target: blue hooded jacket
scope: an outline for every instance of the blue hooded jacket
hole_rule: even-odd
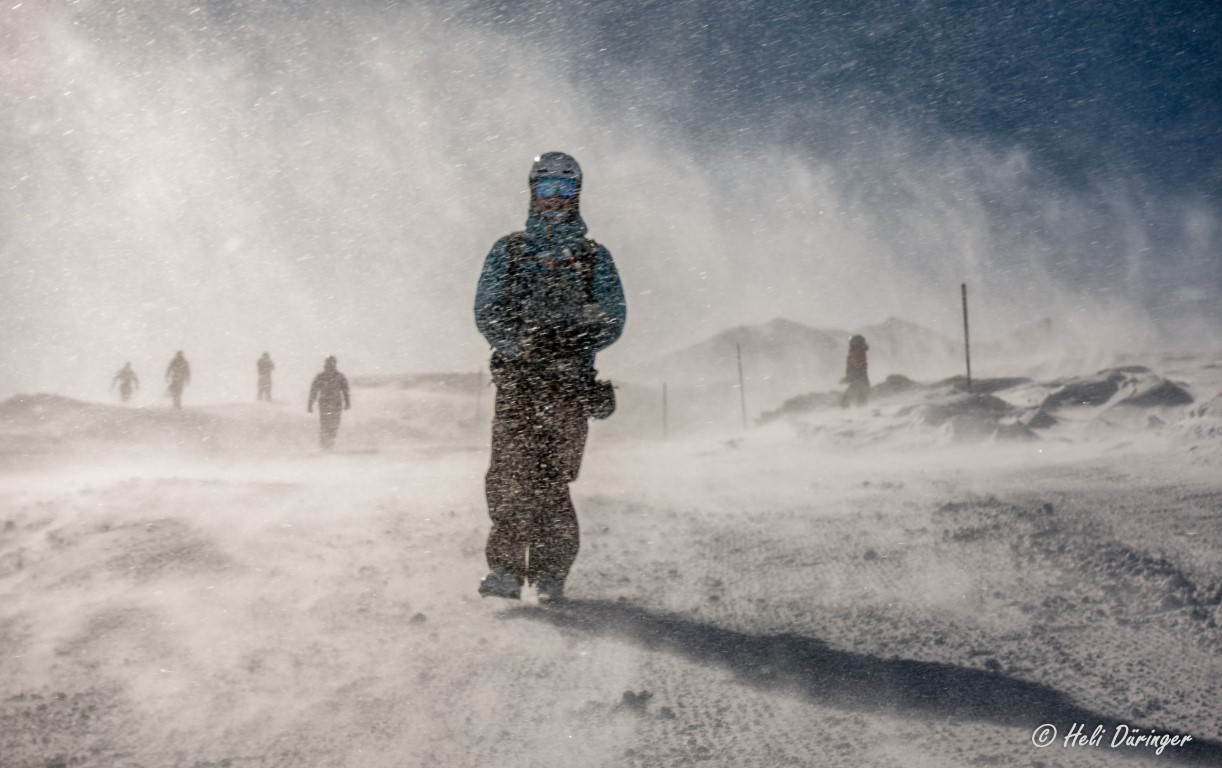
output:
[[[582,247],[587,227],[576,211],[566,220],[549,220],[540,215],[532,206],[522,238],[521,257],[510,275],[510,235],[497,241],[487,256],[479,280],[474,307],[476,325],[503,363],[526,367],[539,372],[574,373],[593,370],[595,354],[618,339],[626,319],[626,305],[622,286],[610,252],[599,244],[594,251],[592,285],[575,257]]]

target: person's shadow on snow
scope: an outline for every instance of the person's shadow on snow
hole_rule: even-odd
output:
[[[792,634],[752,635],[694,621],[678,615],[653,613],[626,602],[572,601],[544,608],[524,606],[505,613],[505,618],[522,618],[550,623],[562,628],[622,637],[647,648],[674,653],[703,664],[717,664],[733,672],[742,682],[758,687],[796,693],[821,704],[865,711],[889,711],[942,719],[956,718],[1027,730],[1020,740],[1029,745],[1032,732],[1042,724],[1053,724],[1060,734],[1053,746],[1059,752],[1072,723],[1083,723],[1088,737],[1097,725],[1104,726],[1103,748],[1108,748],[1117,725],[1128,725],[1135,736],[1155,730],[1159,735],[1184,733],[1176,728],[1140,724],[1093,712],[1074,704],[1068,695],[1046,685],[1009,677],[1001,673],[935,662],[878,657],[834,649],[819,639]],[[1222,765],[1222,744],[1195,735],[1187,745],[1166,748],[1158,758],[1193,764]],[[1151,747],[1119,747],[1109,753],[1147,759],[1155,757]]]

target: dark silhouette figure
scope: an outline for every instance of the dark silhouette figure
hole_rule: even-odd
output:
[[[257,394],[257,400],[263,400],[270,401],[272,398],[272,373],[275,366],[268,353],[264,352],[257,362],[258,383]]]
[[[487,256],[479,281],[475,304],[476,325],[493,348],[491,370],[496,387],[490,466],[486,476],[486,495],[492,524],[485,553],[490,572],[479,586],[481,595],[518,599],[523,582],[536,585],[541,602],[563,599],[563,585],[579,551],[578,521],[568,487],[578,476],[586,442],[589,418],[606,418],[614,407],[610,384],[596,381],[595,354],[619,338],[626,316],[624,294],[616,268],[608,249],[585,237],[587,228],[579,213],[582,170],[571,156],[554,152],[539,156],[529,174],[530,208],[525,230],[500,239]]]
[[[112,381],[111,391],[118,383],[121,400],[124,404],[129,401],[134,389],[139,390],[139,379],[131,367],[130,362],[126,362],[123,368],[119,370]]]
[[[168,391],[173,400],[174,408],[181,409],[181,401],[183,390],[190,381],[191,375],[190,366],[182,351],[178,351],[167,367],[165,378],[168,384]]]
[[[324,364],[324,370],[315,377],[311,386],[307,411],[312,412],[316,400],[319,406],[320,422],[320,445],[323,451],[327,451],[333,448],[340,423],[343,410],[351,409],[350,394],[348,382],[345,376],[337,370],[337,359],[333,356],[328,356]]]
[[[870,389],[868,370],[867,353],[869,348],[864,337],[859,335],[851,337],[846,363],[846,372],[844,381],[848,386],[840,401],[841,407],[847,407],[851,404],[862,406],[867,405]]]

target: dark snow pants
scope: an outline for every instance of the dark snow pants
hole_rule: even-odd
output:
[[[333,448],[340,423],[342,414],[342,408],[329,409],[320,406],[320,445],[323,450],[330,450]]]
[[[173,403],[173,407],[176,409],[181,409],[181,402],[184,386],[183,382],[176,382],[172,381],[169,386],[169,390]]]
[[[497,390],[492,434],[491,461],[486,477],[486,494],[492,524],[485,552],[489,568],[506,570],[533,584],[544,575],[564,581],[576,558],[579,547],[578,524],[568,485],[578,477],[588,432],[585,410],[573,388],[525,373],[497,373]]]
[[[848,383],[848,387],[842,397],[840,403],[841,407],[847,407],[851,404],[859,406],[863,406],[867,404],[870,391],[870,383],[868,377],[864,375],[851,377]]]

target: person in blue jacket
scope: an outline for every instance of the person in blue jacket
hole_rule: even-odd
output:
[[[583,174],[574,157],[550,151],[536,158],[529,175],[530,207],[525,230],[499,239],[486,257],[474,301],[476,326],[492,347],[491,371],[496,387],[490,466],[486,476],[486,494],[492,524],[485,553],[490,571],[480,584],[480,595],[517,599],[524,583],[535,585],[541,603],[564,599],[564,584],[579,551],[578,521],[568,488],[580,470],[588,431],[587,417],[606,418],[615,406],[610,383],[596,381],[595,355],[618,339],[626,319],[626,303],[617,270],[608,249],[586,237],[587,228],[579,213]]]

